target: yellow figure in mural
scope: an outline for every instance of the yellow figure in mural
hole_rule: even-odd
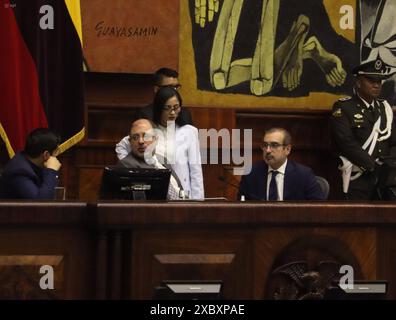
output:
[[[291,92],[300,85],[300,81],[303,71],[303,60],[312,59],[324,74],[327,84],[333,87],[341,86],[345,81],[347,75],[338,56],[325,50],[315,35],[305,40],[310,28],[310,21],[307,15],[301,14],[293,24],[287,37],[277,47],[275,42],[278,23],[278,17],[281,0],[262,0],[262,6],[260,26],[253,56],[232,60],[236,35],[243,5],[246,0],[224,0],[220,11],[213,42],[210,58],[209,70],[211,86],[217,90],[220,90],[234,86],[246,81],[250,81],[250,92],[258,96],[265,95],[271,91],[281,78],[283,87]],[[195,0],[195,21],[202,29],[210,22],[214,20],[214,15],[219,12],[220,0]]]

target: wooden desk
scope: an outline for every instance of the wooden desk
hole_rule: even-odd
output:
[[[93,277],[94,273],[93,264],[95,251],[93,240],[87,227],[87,203],[43,202],[20,202],[0,202],[0,299],[85,299],[93,296]],[[44,274],[40,274],[40,268],[43,264],[53,266],[54,274],[54,290],[42,290],[39,285],[40,279]]]
[[[300,273],[314,271],[326,278],[339,265],[352,265],[355,279],[387,279],[390,284],[388,297],[396,299],[396,236],[396,205],[387,203],[354,204],[350,203],[312,203],[178,203],[146,204],[98,203],[95,215],[97,226],[102,232],[103,244],[99,253],[109,263],[106,267],[112,277],[110,281],[102,276],[100,286],[103,291],[96,291],[98,297],[149,299],[153,296],[153,289],[164,280],[222,280],[224,284],[224,299],[257,299],[279,297],[302,297],[304,293],[290,276],[291,272]]]
[[[356,279],[388,280],[390,284],[388,298],[396,299],[396,204],[386,203],[355,204],[351,203],[206,203],[202,202],[166,203],[87,203],[0,202],[0,298],[29,299],[37,298],[44,299],[92,298],[111,299],[151,299],[155,288],[164,280],[222,280],[224,284],[223,297],[229,299],[298,298],[307,293],[303,288],[313,283],[317,276],[328,277],[335,269],[338,273],[340,265],[352,265]],[[41,290],[38,286],[41,275],[38,268],[43,265],[54,266],[55,278],[55,290]]]

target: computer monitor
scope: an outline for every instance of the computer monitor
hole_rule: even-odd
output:
[[[103,172],[100,195],[100,199],[115,200],[166,200],[167,196],[171,172],[169,169],[157,169],[129,168],[105,167]]]
[[[218,300],[222,299],[222,290],[223,284],[222,280],[163,280],[161,285],[155,288],[154,293],[154,299],[159,300]]]

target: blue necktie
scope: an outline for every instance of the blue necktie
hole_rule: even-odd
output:
[[[271,201],[277,201],[278,199],[278,193],[276,180],[276,176],[279,172],[274,170],[273,172],[272,170],[272,175],[269,187],[268,200]]]

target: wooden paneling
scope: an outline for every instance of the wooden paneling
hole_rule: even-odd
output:
[[[297,298],[307,294],[304,277],[319,274],[323,281],[330,281],[333,277],[340,276],[339,269],[342,264],[352,266],[355,280],[389,280],[389,299],[396,299],[395,279],[396,225],[395,205],[387,203],[235,203],[220,202],[156,203],[111,202],[103,203],[43,202],[0,202],[0,297],[7,299],[83,299],[87,298],[110,299],[151,299],[157,286],[164,280],[221,280],[224,286],[223,297],[227,299],[270,299],[284,297]],[[54,267],[54,290],[48,291],[41,290],[38,285],[42,275],[38,272],[43,264]],[[298,284],[296,292],[287,291],[297,280]]]
[[[340,277],[339,269],[341,265],[350,265],[354,271],[354,280],[388,280],[392,288],[389,292],[389,298],[394,299],[393,275],[396,261],[393,257],[396,246],[396,239],[390,232],[396,225],[396,218],[393,204],[332,204],[286,203],[282,204],[242,203],[161,203],[151,204],[103,203],[98,205],[97,218],[98,227],[110,230],[130,230],[129,236],[124,237],[123,278],[129,280],[121,290],[126,298],[143,299],[152,299],[155,288],[164,280],[221,280],[224,284],[224,297],[230,299],[274,299],[274,291],[279,285],[273,272],[280,267],[295,263],[306,264],[305,269],[292,271],[299,280],[304,274],[318,272],[329,282],[332,278],[328,274],[328,265],[336,265],[336,276]],[[113,293],[108,285],[107,297],[120,296]],[[110,271],[118,268],[116,263],[115,267],[110,263],[108,267]],[[299,294],[307,293],[302,290]]]
[[[84,201],[95,201],[99,198],[100,188],[103,170],[103,166],[90,166],[86,167],[82,166],[79,169],[79,181],[87,181],[84,183],[80,183],[79,188],[79,193],[78,195],[79,199],[84,199]]]
[[[87,299],[93,296],[93,268],[94,246],[90,233],[86,228],[87,215],[86,204],[82,203],[31,203],[22,201],[17,203],[7,202],[0,202],[0,267],[1,271],[0,284],[0,298],[5,299]],[[54,268],[54,290],[42,290],[39,285],[40,278],[44,275],[39,272],[42,265],[48,265]]]
[[[131,106],[143,106],[148,104],[152,98],[153,94],[152,79],[152,75],[134,74],[97,73],[85,73],[85,95],[86,103],[90,105],[111,105],[116,107],[123,106],[127,108]]]
[[[378,233],[377,242],[377,259],[376,263],[377,269],[377,277],[388,280],[390,284],[396,283],[396,248],[395,244],[396,238],[396,233],[393,228],[389,225],[384,225],[380,232]],[[392,299],[396,299],[396,288],[392,284],[389,288],[389,297],[395,297]]]
[[[63,271],[64,265],[64,257],[60,255],[0,255],[0,282],[1,286],[0,293],[1,300],[8,299],[28,300],[37,299],[56,299],[65,298],[64,287],[64,275]],[[44,276],[40,271],[42,266],[51,266],[53,269],[53,289],[37,290],[40,283],[40,278]],[[52,272],[45,268],[44,273]]]
[[[89,142],[97,142],[114,144],[129,133],[133,116],[138,108],[131,107],[129,108],[117,108],[109,106],[101,106],[101,107],[90,105],[88,116],[88,134],[87,138]]]
[[[155,230],[135,231],[132,237],[133,246],[132,253],[133,253],[131,270],[133,274],[130,285],[131,289],[131,299],[143,299],[153,297],[154,293],[153,289],[161,285],[161,281],[166,280],[221,280],[224,284],[224,298],[232,299],[237,291],[239,298],[246,299],[251,296],[250,289],[246,284],[251,282],[252,275],[247,271],[251,268],[249,263],[251,254],[248,241],[249,235],[245,232],[238,230],[230,230],[219,233],[215,230],[208,230],[202,231],[195,229],[172,231],[166,231],[159,228]],[[140,272],[133,272],[132,270],[140,270]]]

